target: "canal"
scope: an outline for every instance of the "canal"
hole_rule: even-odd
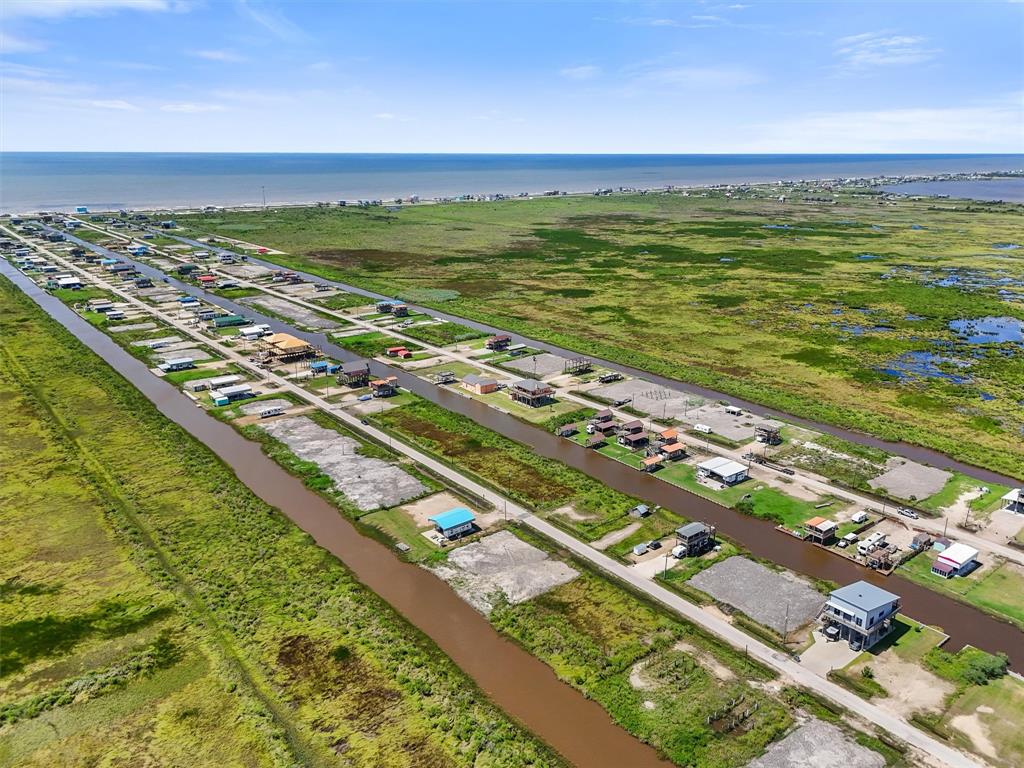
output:
[[[945,647],[953,651],[968,644],[991,652],[1006,652],[1016,667],[1024,667],[1024,633],[1009,623],[895,574],[887,577],[856,563],[776,530],[772,522],[748,516],[696,495],[497,410],[481,402],[433,384],[396,367],[372,360],[370,369],[376,376],[395,375],[402,387],[449,410],[462,415],[510,439],[528,445],[540,455],[556,460],[583,472],[618,491],[660,505],[684,518],[712,523],[722,533],[754,554],[802,574],[842,584],[864,579],[901,595],[904,614],[924,623],[941,627],[950,637]],[[297,330],[287,323],[168,276],[161,271],[81,239],[68,236],[86,248],[134,263],[143,273],[231,311],[249,316],[277,331],[288,332],[318,346],[328,355],[344,362],[362,358],[330,341],[324,333]]]
[[[796,425],[835,436],[851,442],[876,448],[939,468],[963,472],[986,482],[1017,486],[1023,478],[1015,478],[956,460],[938,451],[905,442],[889,441],[867,434],[804,418],[707,388],[662,376],[613,361],[586,355],[591,360],[598,365],[672,389],[715,400],[724,400],[762,416],[781,419]],[[434,308],[410,304],[411,308],[490,334],[502,333],[510,335],[515,342],[565,357],[574,358],[580,357],[582,353],[567,349]],[[274,263],[264,258],[249,256],[248,261],[268,268],[292,271],[307,280],[329,284],[339,289],[375,300],[395,298],[342,282]],[[161,235],[172,237],[183,243],[238,257],[234,252],[160,230],[153,230]]]
[[[501,635],[443,581],[421,567],[400,560],[388,547],[363,535],[333,507],[266,456],[259,445],[244,438],[234,428],[213,418],[170,384],[152,374],[145,365],[1,258],[0,270],[43,309],[146,396],[165,415],[211,449],[256,495],[282,512],[346,565],[363,584],[387,601],[411,623],[432,639],[494,702],[576,766],[662,768],[670,765],[653,750],[617,726],[599,705],[558,679],[549,667]]]

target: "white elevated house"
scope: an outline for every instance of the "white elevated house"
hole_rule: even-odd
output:
[[[859,581],[832,591],[821,613],[825,636],[831,639],[846,639],[854,650],[868,649],[890,632],[894,625],[893,619],[900,609],[900,597],[864,581]]]
[[[726,485],[734,485],[747,479],[748,471],[745,465],[725,457],[714,457],[696,465],[698,478],[715,480]]]
[[[1024,488],[1016,488],[1009,491],[1001,497],[1003,504],[1002,509],[1009,512],[1024,514]]]

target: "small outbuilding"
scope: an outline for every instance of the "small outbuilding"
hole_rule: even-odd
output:
[[[963,543],[955,543],[941,552],[932,564],[931,572],[946,579],[964,575],[974,569],[977,565],[978,550]]]
[[[1001,497],[1003,504],[1002,510],[1019,514],[1024,514],[1024,488],[1016,488],[1009,491]]]
[[[498,390],[498,383],[495,379],[474,374],[468,374],[462,380],[462,386],[466,389],[479,395],[489,394]]]

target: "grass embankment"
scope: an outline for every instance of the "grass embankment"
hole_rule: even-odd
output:
[[[5,475],[3,521],[9,535],[0,566],[17,611],[3,610],[4,660],[0,694],[6,725],[0,761],[12,765],[183,763],[194,765],[330,765],[342,751],[349,764],[371,767],[421,764],[480,766],[559,765],[558,759],[490,704],[443,654],[280,514],[259,500],[207,449],[160,415],[148,401],[5,281],[0,281],[1,430]]]
[[[930,589],[962,601],[993,615],[1004,618],[1024,630],[1024,568],[1014,563],[996,560],[992,556],[976,570],[968,575],[946,579],[931,573],[931,565],[937,553],[929,551],[918,554],[899,567],[900,574]]]
[[[665,194],[510,201],[490,204],[419,206],[395,212],[311,208],[182,217],[197,229],[245,231],[290,253],[281,261],[387,293],[434,290],[422,303],[442,305],[447,311],[569,348],[677,378],[803,416],[934,448],[957,458],[1019,476],[1024,458],[1018,431],[1024,420],[1015,404],[1022,363],[1012,344],[969,344],[950,330],[949,321],[988,316],[1024,318],[1024,312],[998,295],[1009,257],[991,244],[1018,240],[1018,214],[992,206],[937,206],[931,201],[905,201],[882,207],[873,197],[839,192],[829,207],[779,205],[767,188],[730,197]],[[893,374],[906,353],[934,353],[968,362],[966,380],[943,377],[954,364],[938,361],[938,372]]]
[[[588,542],[624,524],[629,509],[637,503],[636,499],[609,488],[595,479],[555,461],[540,456],[527,446],[504,437],[460,415],[455,414],[427,401],[418,398],[409,403],[375,416],[384,425],[409,441],[508,495],[515,500],[546,514],[570,505],[574,511],[555,515],[557,521]]]

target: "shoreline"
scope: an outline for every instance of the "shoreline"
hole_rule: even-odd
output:
[[[863,187],[867,193],[883,195],[903,195],[899,192],[887,191],[882,187],[919,183],[1024,179],[1024,168],[991,171],[971,171],[916,174],[845,176],[787,179],[764,181],[727,181],[698,184],[664,184],[647,187],[624,185],[594,189],[525,191],[488,193],[476,192],[452,196],[444,195],[379,198],[339,198],[328,200],[310,198],[305,200],[271,201],[264,203],[220,203],[139,205],[90,207],[84,204],[53,207],[45,209],[16,210],[12,207],[0,205],[0,217],[54,213],[75,214],[78,207],[87,207],[89,214],[119,211],[162,212],[181,214],[261,210],[273,208],[407,206],[537,199],[547,197],[607,196],[629,194],[654,194],[741,190],[767,187],[784,191],[800,185],[818,186],[824,192]],[[986,200],[976,199],[977,202],[996,204],[1021,204],[1023,201]],[[916,195],[923,197],[934,197],[938,195]]]

